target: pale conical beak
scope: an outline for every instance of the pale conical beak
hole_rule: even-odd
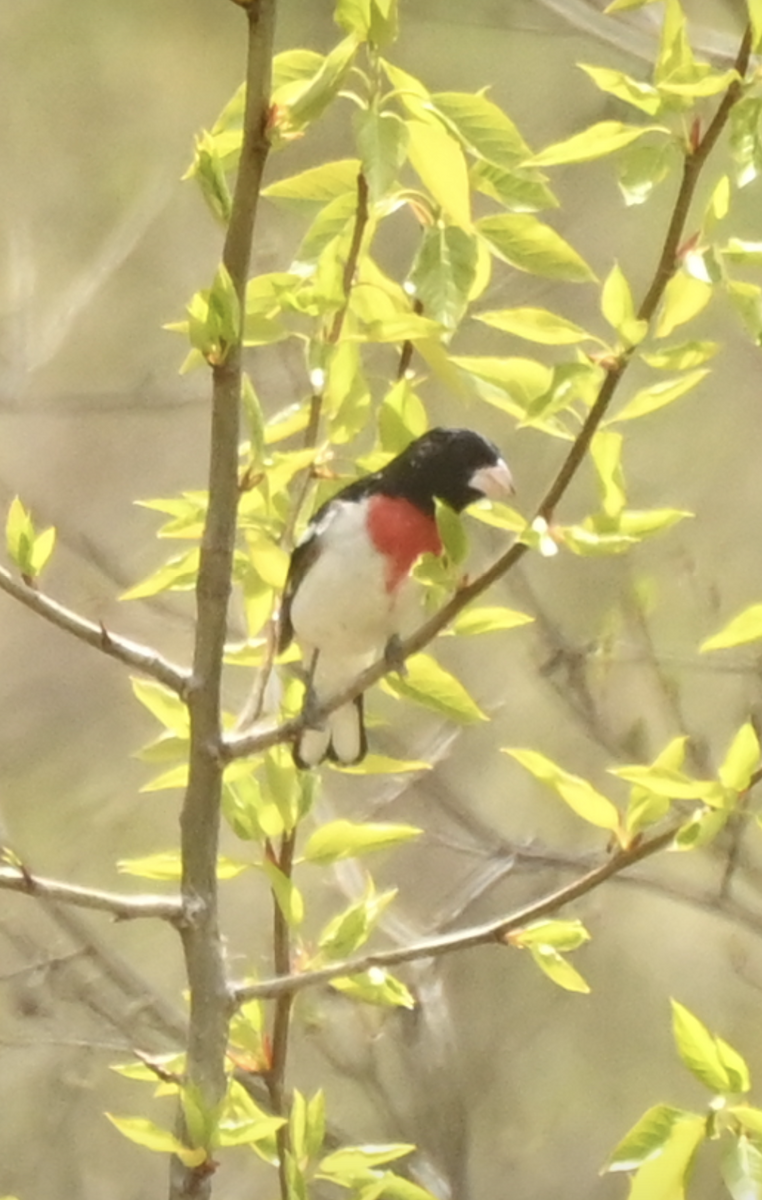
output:
[[[510,471],[504,460],[500,458],[493,466],[479,468],[471,477],[469,481],[470,487],[480,492],[489,499],[496,500],[503,500],[507,497],[515,494],[515,488]]]

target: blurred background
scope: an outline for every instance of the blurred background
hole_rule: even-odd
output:
[[[119,594],[163,561],[155,516],[132,501],[205,486],[209,384],[204,372],[178,376],[185,345],[162,328],[216,269],[221,238],[192,183],[181,183],[196,131],[212,122],[243,76],[244,20],[225,0],[138,0],[115,6],[96,0],[0,0],[2,163],[0,175],[0,510],[19,493],[40,526],[55,524],[60,542],[44,586],[62,602],[185,663],[191,646],[191,603],[181,596],[122,604]],[[424,778],[356,781],[327,771],[320,813],[413,821],[427,831],[419,843],[384,860],[374,877],[401,892],[386,937],[400,941],[498,916],[572,878],[605,844],[497,750],[532,745],[621,799],[604,773],[607,765],[653,757],[676,733],[691,734],[691,770],[711,772],[760,696],[760,664],[754,651],[698,657],[696,645],[740,608],[760,598],[759,352],[718,304],[690,332],[724,342],[712,376],[694,394],[630,429],[625,464],[632,507],[688,507],[696,516],[626,558],[528,560],[488,598],[526,610],[536,621],[525,629],[436,647],[494,719],[463,730],[376,696],[378,748],[405,757],[432,757],[437,765]],[[593,988],[589,997],[561,992],[517,952],[478,949],[403,973],[422,1001],[417,1013],[357,1010],[334,993],[305,996],[291,1066],[292,1082],[307,1091],[324,1083],[336,1132],[348,1139],[417,1141],[419,1177],[443,1200],[496,1196],[605,1200],[626,1195],[625,1180],[596,1174],[617,1140],[652,1102],[702,1107],[706,1097],[675,1060],[667,999],[673,994],[762,1068],[757,1028],[762,986],[759,832],[743,826],[701,857],[665,856],[574,906],[594,938],[574,959]],[[130,1200],[163,1192],[167,1162],[126,1142],[101,1115],[144,1112],[147,1092],[108,1071],[135,1046],[152,1053],[174,1047],[182,1027],[182,962],[174,934],[150,924],[122,925],[0,891],[0,1191],[27,1200]],[[129,888],[113,863],[175,845],[178,797],[138,793],[149,772],[131,756],[157,730],[131,694],[124,670],[0,597],[0,817],[4,838],[40,874],[96,886]],[[404,0],[397,60],[435,90],[490,89],[535,149],[620,111],[574,65],[592,61],[645,77],[661,6],[606,19],[591,0]],[[651,275],[676,186],[671,178],[645,208],[624,208],[608,159],[600,166],[555,170],[551,181],[563,206],[548,218],[603,278],[617,258],[639,297]],[[455,399],[428,389],[433,419],[475,424],[505,448],[527,513],[545,489],[564,448],[483,406],[464,416]],[[268,898],[247,876],[223,889],[224,918],[233,968],[267,973]],[[598,328],[596,287],[555,284],[514,272],[497,277],[486,306],[536,303]],[[745,14],[741,0],[687,0],[696,43],[719,61],[733,60]],[[328,49],[337,39],[329,1],[280,0],[278,46]],[[275,348],[250,364],[268,413],[304,395],[307,384],[299,352]],[[270,179],[347,152],[342,117],[320,123],[303,142],[269,163]],[[286,269],[299,232],[263,202],[255,252],[257,270]],[[273,1181],[244,1150],[228,1154],[215,1195],[273,1194]],[[348,867],[315,894],[313,929],[363,887],[360,873]],[[759,238],[759,189],[739,199],[731,233]],[[561,520],[581,519],[593,501],[593,482],[586,471],[564,502]],[[474,562],[484,562],[503,547],[502,538],[474,525]],[[720,1185],[711,1163],[697,1174],[695,1197],[716,1197]],[[150,1114],[165,1125],[172,1121],[166,1100]],[[723,168],[719,153],[703,194]]]

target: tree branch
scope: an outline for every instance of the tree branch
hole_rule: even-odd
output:
[[[218,751],[221,740],[221,682],[238,504],[238,452],[242,369],[241,332],[235,342],[223,348],[222,361],[213,365],[211,436],[207,514],[202,538],[196,591],[197,613],[192,679],[187,693],[190,719],[189,777],[181,814],[182,890],[184,922],[181,929],[190,996],[187,1077],[205,1108],[212,1112],[226,1091],[225,1057],[230,1009],[223,945],[218,924],[218,890],[216,874],[223,764]],[[267,137],[276,0],[239,0],[249,22],[243,138],[231,214],[222,254],[243,314],[257,204],[269,145]],[[206,1200],[212,1190],[208,1170],[187,1168],[173,1158],[169,1200]],[[181,1114],[178,1125],[183,1136],[188,1137]]]
[[[741,96],[741,79],[730,84],[706,132],[697,145],[686,153],[683,176],[651,284],[638,310],[639,319],[650,320],[663,296],[665,288],[679,266],[678,251],[682,241],[691,203],[702,168],[726,124],[733,106]],[[609,366],[597,396],[576,438],[536,510],[535,518],[549,521],[585,458],[593,437],[611,402],[632,358],[633,348],[625,348]],[[401,643],[395,656],[401,661],[420,651],[468,605],[513,568],[530,548],[518,540],[478,577],[459,588],[444,606]],[[274,727],[225,739],[220,752],[226,760],[253,755],[279,743],[296,739],[303,730],[305,723],[303,714]],[[343,690],[326,700],[309,718],[318,722],[374,684],[391,670],[385,657],[368,668]],[[747,26],[735,63],[735,68],[742,79],[748,69],[752,32]]]
[[[155,679],[183,698],[190,679],[189,673],[165,660],[152,649],[126,639],[107,630],[104,625],[92,622],[60,604],[35,588],[17,580],[4,568],[0,567],[0,589],[52,624],[105,654]]]
[[[271,1038],[271,1062],[265,1078],[273,1114],[287,1118],[288,1112],[285,1095],[285,1083],[289,1041],[290,1024],[293,995],[289,992],[282,992],[276,999]],[[289,924],[273,891],[273,964],[277,977],[288,977],[292,969],[291,936]],[[280,1191],[282,1200],[289,1200],[290,1195],[288,1169],[288,1158],[291,1151],[291,1139],[289,1126],[287,1121],[276,1133]],[[277,865],[286,879],[291,879],[296,841],[296,828],[283,835]]]
[[[0,866],[0,888],[81,908],[100,910],[108,913],[118,920],[131,920],[139,918],[155,918],[178,924],[182,916],[182,908],[178,898],[153,895],[132,896],[74,885],[34,875],[22,866]]]
[[[238,984],[232,990],[232,997],[237,1006],[251,999],[276,997],[286,993],[290,994],[327,983],[334,979],[362,973],[372,968],[383,968],[424,959],[438,957],[461,950],[492,943],[502,944],[508,934],[549,915],[590,892],[608,880],[670,845],[681,826],[681,822],[631,847],[618,851],[603,863],[569,884],[513,913],[476,926],[420,941],[407,946],[372,953],[314,970],[251,984]]]

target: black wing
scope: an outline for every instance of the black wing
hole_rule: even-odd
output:
[[[305,575],[320,553],[319,539],[315,527],[310,527],[306,535],[296,546],[291,555],[287,577],[281,601],[278,642],[278,653],[283,652],[291,643],[294,633],[291,617],[291,604],[301,582]]]

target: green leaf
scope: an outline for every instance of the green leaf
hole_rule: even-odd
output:
[[[411,313],[387,318],[369,323],[361,333],[353,335],[356,340],[386,344],[408,341],[416,342],[432,338],[438,339],[444,330],[436,321]]]
[[[663,532],[670,528],[682,520],[691,518],[694,514],[686,510],[668,509],[638,510],[629,509],[622,512],[618,519],[618,527],[621,534],[637,540]]]
[[[640,390],[609,420],[614,421],[633,420],[657,411],[684,395],[698,385],[710,372],[706,369],[697,369],[679,377],[662,381]]]
[[[726,244],[720,248],[722,256],[732,262],[756,266],[762,265],[762,241],[750,241],[737,238],[729,238]]]
[[[494,254],[516,268],[537,275],[576,282],[587,282],[595,279],[595,275],[579,254],[557,233],[531,214],[502,214],[481,218],[476,224],[478,232],[485,240]]]
[[[727,1112],[740,1122],[744,1130],[755,1135],[762,1135],[762,1109],[741,1104],[729,1106]]]
[[[549,367],[532,359],[517,357],[452,356],[451,361],[474,385],[479,395],[488,402],[503,407],[517,417],[523,417],[529,405],[549,389],[553,376]]]
[[[387,676],[382,682],[384,689],[396,695],[410,699],[438,713],[461,723],[470,723],[487,718],[461,683],[454,676],[427,654],[416,654],[406,660],[406,673],[404,678]]]
[[[531,152],[515,125],[501,109],[483,93],[444,92],[433,94],[431,98],[436,110],[446,118],[448,125],[454,128],[465,147],[483,159],[502,167],[513,168],[523,162]]]
[[[585,779],[569,773],[551,760],[537,751],[516,749],[504,749],[505,753],[509,754],[536,778],[551,787],[572,810],[586,821],[596,826],[615,832],[619,829],[619,812],[609,799],[599,792]]]
[[[527,947],[534,945],[543,945],[552,947],[559,951],[566,952],[575,950],[590,940],[590,935],[579,919],[566,920],[558,919],[538,920],[520,930],[515,934],[510,934],[511,943]]]
[[[435,504],[435,514],[437,526],[447,565],[459,566],[464,562],[468,554],[469,548],[468,537],[461,516],[446,504],[437,500]]]
[[[752,775],[758,766],[760,757],[760,745],[752,723],[748,722],[743,725],[734,738],[718,772],[720,781],[724,787],[739,793],[743,792],[748,788]]]
[[[733,647],[762,639],[762,604],[755,604],[748,607],[735,617],[716,634],[703,641],[699,648],[700,653]]]
[[[314,213],[336,198],[350,194],[357,195],[357,177],[361,167],[360,159],[348,159],[325,163],[320,166],[308,169],[298,174],[271,184],[262,190],[262,195],[298,212]]]
[[[10,505],[6,525],[6,543],[10,557],[19,570],[22,576],[27,582],[36,578],[49,560],[55,544],[56,533],[54,528],[50,527],[37,535],[31,515],[26,509],[19,498],[15,497]]]
[[[657,762],[650,766],[632,765],[608,769],[608,773],[660,795],[675,800],[699,800],[712,806],[722,805],[724,799],[721,788],[716,782],[695,780],[673,768],[661,765]]]
[[[627,346],[634,346],[640,343],[648,332],[648,322],[636,318],[631,291],[628,283],[619,265],[615,263],[603,284],[601,296],[601,312],[604,317],[620,336]]]
[[[742,1136],[734,1140],[721,1159],[721,1173],[732,1200],[762,1200],[762,1152],[748,1137]]]
[[[484,606],[486,607],[470,608],[461,613],[452,624],[452,632],[460,636],[465,635],[470,636],[493,632],[500,632],[533,622],[535,618],[521,612],[498,606]]]
[[[359,763],[348,765],[331,763],[332,769],[348,775],[391,775],[432,770],[432,764],[424,760],[402,760],[379,754],[369,754]]]
[[[662,819],[669,812],[670,803],[669,798],[655,794],[642,787],[634,786],[631,791],[627,812],[626,825],[628,832],[633,835]],[[687,736],[673,738],[654,760],[653,766],[679,771],[684,764]]]
[[[303,896],[291,878],[287,877],[277,864],[269,859],[265,859],[259,866],[266,876],[272,890],[273,895],[284,918],[291,928],[297,928],[303,921],[305,912]]]
[[[706,1117],[687,1114],[685,1119],[676,1124],[668,1141],[658,1155],[647,1162],[640,1168],[632,1184],[627,1200],[684,1200],[696,1152],[707,1136]]]
[[[182,862],[178,851],[166,851],[138,858],[118,860],[117,867],[120,873],[166,882],[179,882],[182,877]],[[217,856],[217,878],[221,880],[234,878],[250,868],[251,864],[234,860],[224,856]]]
[[[218,1137],[219,1145],[225,1147],[246,1145],[253,1146],[260,1142],[274,1138],[275,1133],[286,1123],[284,1118],[264,1114],[255,1118],[236,1120],[229,1119],[220,1122],[218,1130]]]
[[[671,81],[691,79],[695,77],[696,64],[688,39],[685,15],[679,0],[665,0],[664,14],[661,29],[660,45],[654,73],[656,82],[660,84]]]
[[[265,785],[263,789],[266,799],[276,806],[286,830],[293,829],[299,817],[304,785],[307,781],[303,774],[296,771],[288,748],[282,744],[271,748],[264,757]]]
[[[393,454],[401,452],[411,441],[420,436],[428,429],[429,424],[425,406],[407,378],[403,378],[394,384],[384,397],[378,415],[379,436],[383,450]]]
[[[331,987],[354,999],[383,1007],[403,1007],[411,1010],[416,1007],[416,1002],[410,991],[400,980],[384,969],[377,967],[373,967],[364,973],[332,980]]]
[[[738,280],[728,280],[726,284],[726,290],[732,305],[740,317],[745,328],[756,345],[762,345],[762,288],[758,285]]]
[[[664,1104],[658,1104],[647,1111],[620,1142],[612,1153],[604,1169],[609,1172],[622,1171],[634,1171],[655,1158],[668,1146],[676,1128],[686,1122],[691,1124],[698,1119],[696,1114]]]
[[[492,327],[538,343],[550,345],[565,345],[574,344],[587,340],[598,340],[584,329],[566,318],[542,308],[521,307],[510,309],[498,310],[474,315],[476,319]]]
[[[151,596],[167,590],[189,591],[195,586],[198,571],[199,549],[195,547],[182,555],[173,556],[155,572],[145,580],[129,589],[119,599],[124,600],[134,600]]]
[[[197,1167],[206,1161],[207,1155],[205,1149],[187,1147],[167,1130],[162,1129],[146,1118],[136,1118],[118,1117],[106,1112],[107,1119],[128,1139],[144,1147],[155,1151],[174,1154],[188,1167]]]
[[[566,990],[579,993],[588,994],[591,989],[580,973],[554,948],[548,945],[536,944],[529,947],[533,959],[543,972],[556,984]]]
[[[408,121],[409,143],[409,161],[436,203],[454,224],[468,230],[471,224],[470,191],[466,162],[460,144],[435,120],[427,121],[412,119]]]
[[[179,764],[149,781],[141,787],[140,792],[147,793],[170,789],[183,789],[187,787],[189,772],[187,760]]]
[[[226,355],[228,347],[239,340],[241,333],[241,309],[238,296],[230,274],[225,265],[221,263],[218,268],[208,296],[209,309],[207,323],[209,337],[220,344],[222,356]]]
[[[333,1180],[345,1186],[351,1186],[358,1175],[364,1176],[367,1171],[397,1160],[410,1154],[416,1149],[415,1145],[403,1143],[393,1143],[386,1145],[351,1146],[344,1147],[329,1154],[318,1164],[317,1173],[319,1177]]]
[[[679,160],[679,150],[673,141],[653,143],[650,139],[646,138],[634,142],[620,153],[617,162],[617,180],[626,204],[632,206],[644,203],[649,197],[654,188],[665,179]]]
[[[644,135],[651,132],[670,133],[666,127],[658,125],[635,126],[614,120],[596,123],[580,133],[546,148],[529,161],[535,166],[557,165],[590,161],[613,153],[623,148]]]
[[[273,93],[273,101],[278,109],[284,109],[284,115],[274,128],[274,134],[280,132],[284,138],[291,138],[319,118],[337,95],[351,67],[358,48],[357,37],[351,34],[341,42],[323,59],[319,68],[307,83],[301,80]]]
[[[369,108],[355,113],[354,125],[364,173],[368,182],[371,201],[378,201],[387,195],[397,181],[399,172],[407,157],[409,136],[407,124],[396,113]]]
[[[762,44],[762,0],[747,0],[747,7],[752,30],[752,50],[758,52]]]
[[[413,825],[367,822],[359,824],[343,819],[338,819],[322,826],[311,834],[304,849],[305,861],[324,864],[362,855],[405,843],[419,836],[422,831]]]
[[[621,458],[623,439],[620,435],[607,430],[597,430],[591,444],[591,454],[599,479],[603,512],[610,518],[618,518],[627,502]]]
[[[655,116],[662,106],[662,100],[657,90],[651,85],[635,79],[620,70],[578,63],[578,66],[589,76],[599,89],[645,112],[650,116]]]
[[[334,16],[338,24],[348,32],[353,34],[361,41],[369,41],[373,47],[385,46],[396,39],[398,31],[398,13],[397,0],[337,0]]]
[[[538,173],[527,169],[517,170],[507,170],[484,160],[477,160],[470,165],[469,172],[472,189],[488,196],[502,204],[511,212],[536,212],[545,209],[558,207],[558,201]]]
[[[458,226],[438,224],[425,230],[408,279],[411,294],[419,300],[426,315],[450,330],[455,330],[465,312],[476,275],[478,246],[474,236]]]
[[[187,739],[190,728],[189,714],[187,707],[177,694],[156,681],[132,677],[131,682],[134,695],[162,725],[182,739]]]
[[[397,893],[397,889],[390,889],[377,894],[372,882],[368,879],[364,896],[328,922],[319,935],[318,946],[322,957],[328,960],[341,960],[354,953],[365,944],[380,918]]]
[[[673,1032],[679,1054],[684,1064],[698,1080],[714,1092],[725,1093],[748,1090],[750,1086],[747,1067],[743,1060],[731,1047],[712,1035],[699,1019],[677,1001],[672,1000],[673,1022]]]
[[[720,343],[706,340],[700,341],[693,340],[674,345],[655,352],[642,352],[643,361],[653,368],[669,370],[683,370],[698,367],[716,355],[720,348]]]
[[[711,844],[726,825],[732,810],[728,808],[724,809],[707,807],[694,811],[690,818],[681,827],[675,840],[674,846],[677,851],[694,851]]]
[[[713,289],[711,284],[694,278],[681,269],[672,277],[666,286],[655,328],[655,336],[658,338],[670,336],[674,329],[696,317],[706,306],[711,298]]]

